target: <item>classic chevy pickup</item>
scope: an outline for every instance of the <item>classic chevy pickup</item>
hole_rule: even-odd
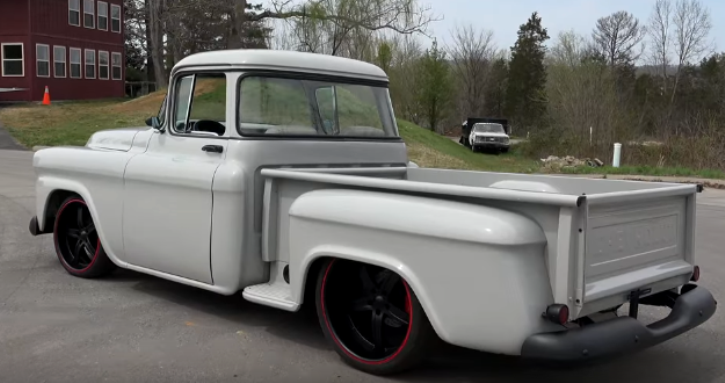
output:
[[[28,228],[35,235],[52,232],[58,259],[67,272],[77,277],[101,277],[118,266],[226,295],[241,292],[246,300],[292,312],[311,305],[316,311],[324,335],[343,360],[358,369],[375,374],[397,373],[417,364],[437,340],[472,349],[541,360],[568,362],[611,356],[652,346],[701,325],[715,313],[716,301],[707,290],[695,284],[701,272],[695,263],[694,240],[696,186],[419,168],[407,160],[406,147],[399,135],[389,95],[387,76],[380,68],[360,61],[308,53],[265,50],[231,50],[195,54],[180,61],[172,70],[168,95],[157,116],[148,119],[149,127],[99,131],[82,147],[54,147],[35,152],[33,163],[37,173],[37,211]],[[636,319],[640,304],[671,307],[668,317],[647,326]],[[617,309],[628,303],[626,315]]]

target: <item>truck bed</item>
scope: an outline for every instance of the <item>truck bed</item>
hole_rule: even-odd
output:
[[[532,219],[540,225],[547,239],[546,260],[554,302],[568,304],[571,320],[614,307],[626,302],[631,291],[641,289],[644,297],[688,282],[693,269],[695,206],[696,186],[676,184],[578,178],[574,177],[480,172],[404,167],[321,168],[265,168],[260,175],[265,178],[264,201],[258,212],[263,222],[263,255],[266,261],[287,259],[286,244],[288,219],[285,213],[297,197],[308,191],[325,188],[344,188],[385,191],[438,198],[490,206],[519,213]]]

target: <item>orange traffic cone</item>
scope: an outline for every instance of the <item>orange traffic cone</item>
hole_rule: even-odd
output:
[[[45,91],[43,100],[42,104],[45,105],[50,105],[51,103],[50,99],[50,95],[48,86],[45,86]]]

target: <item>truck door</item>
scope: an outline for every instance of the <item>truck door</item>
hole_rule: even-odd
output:
[[[213,195],[211,190],[215,172],[225,158],[228,134],[225,126],[226,116],[226,77],[222,74],[187,74],[176,76],[169,90],[167,112],[163,121],[154,121],[156,127],[145,152],[132,158],[126,168],[123,205],[123,234],[126,260],[134,265],[206,283],[212,283],[210,264],[210,243]]]

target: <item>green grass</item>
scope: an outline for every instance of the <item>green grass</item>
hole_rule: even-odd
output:
[[[48,107],[35,105],[31,105],[3,109],[0,113],[0,118],[8,131],[22,144],[29,148],[36,145],[54,146],[65,145],[85,145],[90,135],[99,130],[113,128],[137,126],[145,126],[144,119],[156,113],[140,110],[123,113],[115,111],[121,103],[105,101],[104,102],[58,103]]]
[[[450,139],[420,127],[410,122],[398,119],[399,132],[408,145],[415,149],[417,145],[429,149],[417,156],[414,149],[410,159],[422,166],[453,168],[505,172],[532,173],[540,170],[537,162],[523,156],[515,145],[508,153],[502,154],[475,153]],[[431,151],[437,152],[440,158],[438,166],[432,166],[426,162],[426,158],[420,158]]]

